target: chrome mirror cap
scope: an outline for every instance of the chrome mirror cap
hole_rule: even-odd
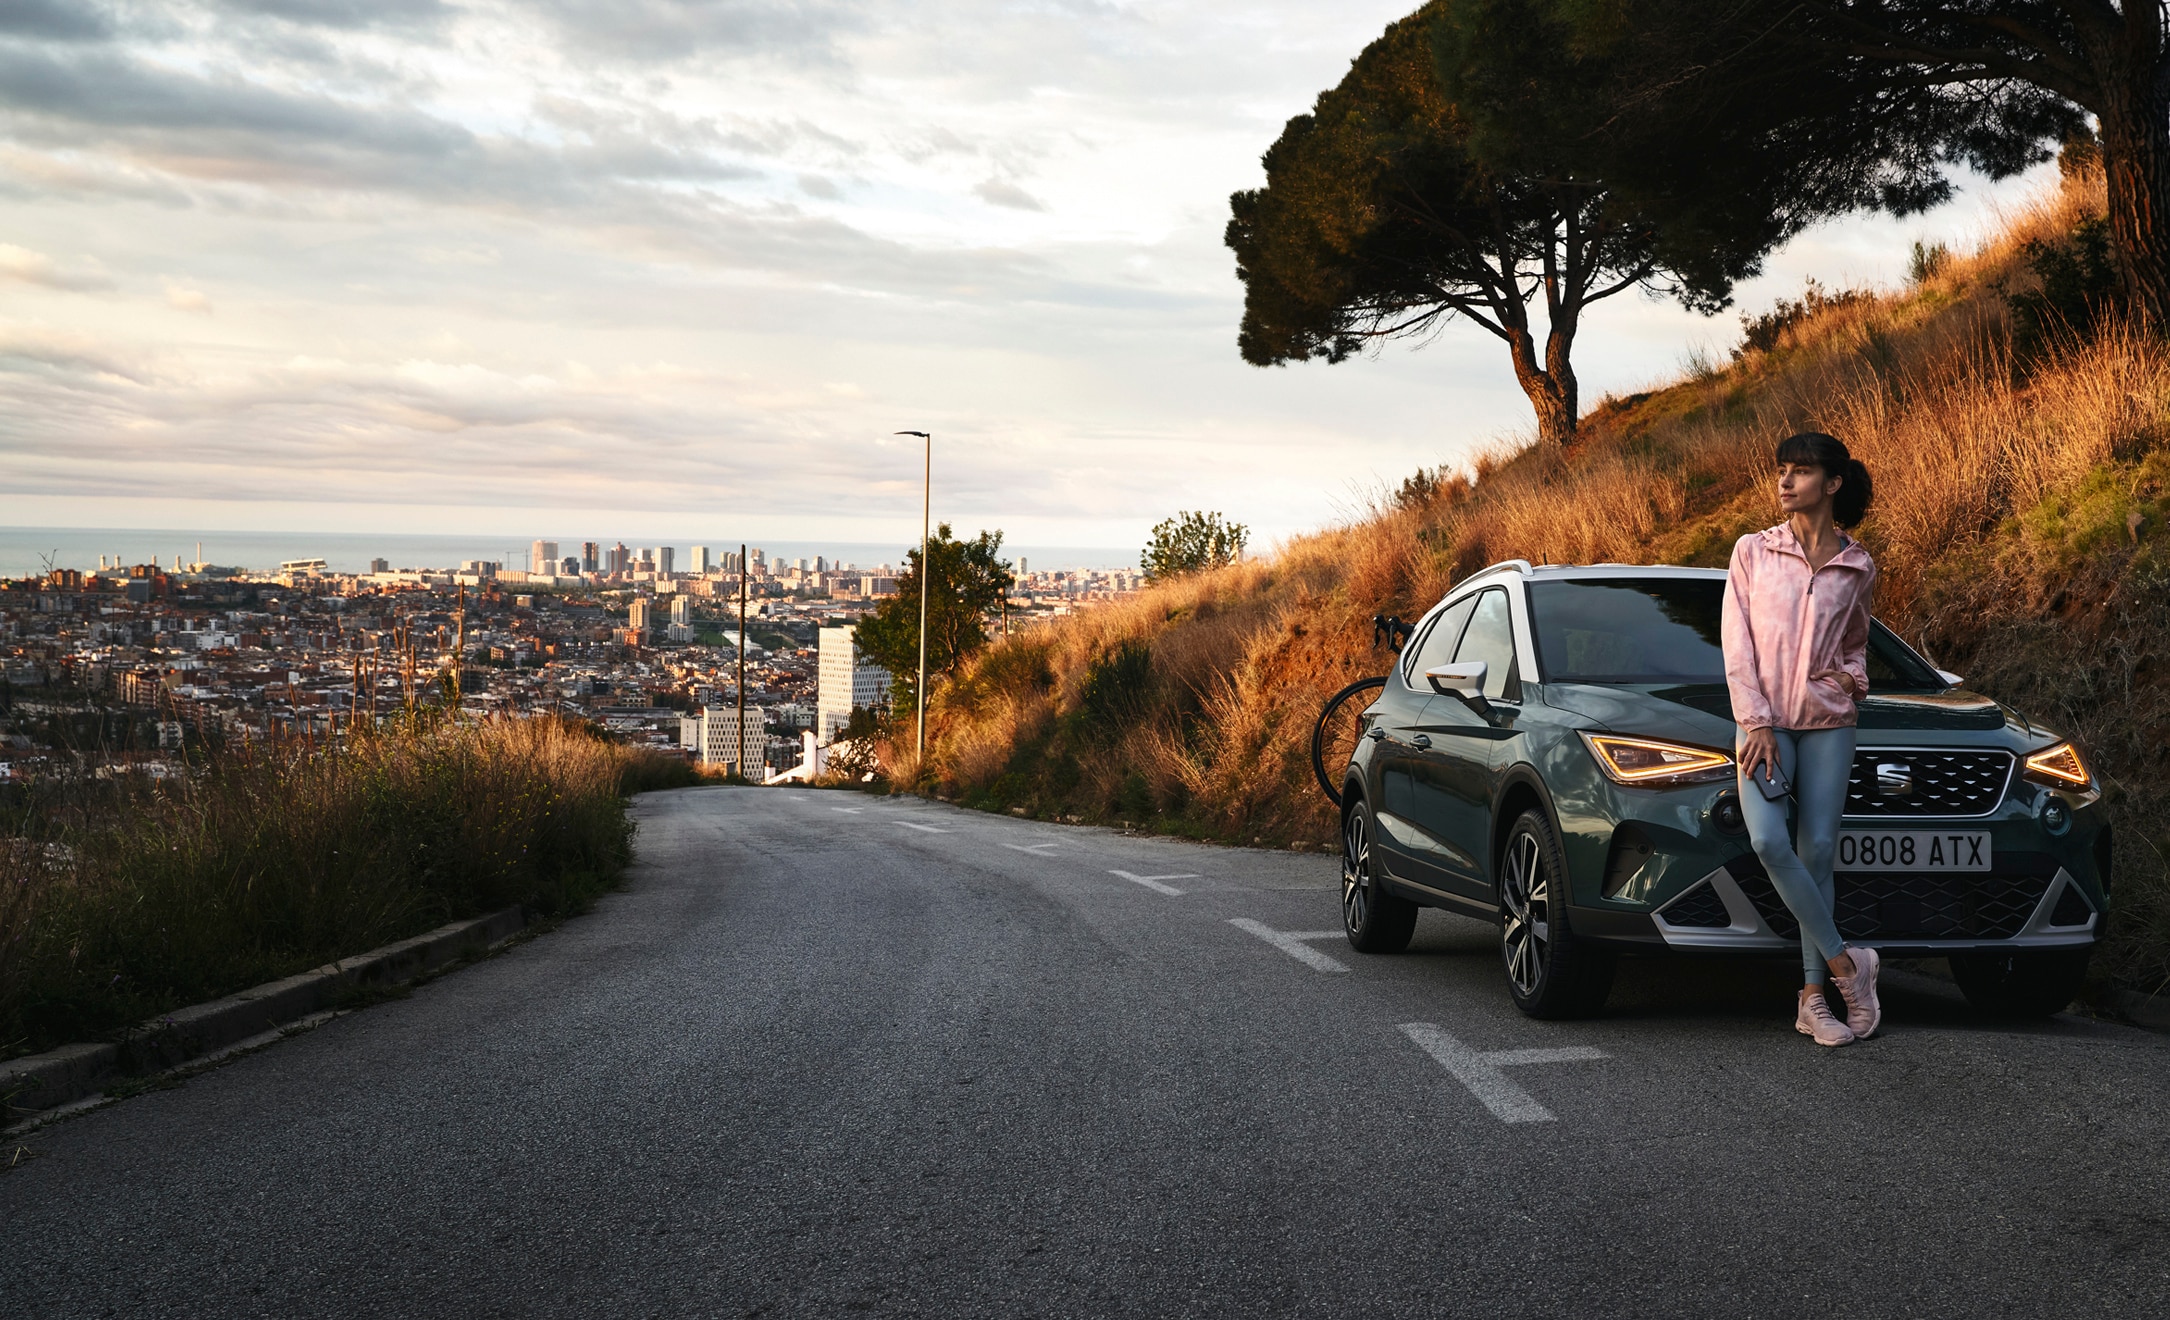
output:
[[[1432,667],[1424,671],[1426,679],[1434,691],[1440,694],[1473,698],[1481,694],[1488,672],[1488,664],[1482,661],[1473,661]]]

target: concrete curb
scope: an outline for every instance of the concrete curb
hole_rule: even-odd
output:
[[[227,1048],[314,1014],[357,989],[395,986],[504,941],[530,924],[523,908],[515,907],[459,922],[300,974],[166,1014],[135,1027],[118,1044],[79,1044],[0,1063],[0,1126],[7,1126],[98,1093],[116,1079],[160,1072]]]

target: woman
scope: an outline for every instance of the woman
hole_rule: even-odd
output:
[[[1869,473],[1838,439],[1821,433],[1801,433],[1782,441],[1776,451],[1778,495],[1785,522],[1741,538],[1733,549],[1723,607],[1723,654],[1735,720],[1740,796],[1752,846],[1801,929],[1806,984],[1798,1000],[1796,1028],[1820,1045],[1839,1046],[1874,1034],[1881,1022],[1876,985],[1880,958],[1873,949],[1845,946],[1835,924],[1833,862],[1855,745],[1856,703],[1867,691],[1865,656],[1875,565],[1863,546],[1839,529],[1859,523],[1873,494]],[[1837,1021],[1822,991],[1828,968],[1846,1002],[1846,1021]],[[1788,834],[1788,788],[1798,822],[1798,849]]]

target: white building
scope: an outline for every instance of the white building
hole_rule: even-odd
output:
[[[767,738],[761,709],[747,707],[743,729],[739,723],[739,714],[735,705],[714,705],[704,708],[702,715],[681,717],[681,740],[703,763],[736,766],[741,774],[758,781],[766,775]]]
[[[558,542],[542,540],[535,540],[531,546],[530,572],[534,574],[555,575],[559,567]]]
[[[696,575],[706,575],[714,567],[709,548],[705,546],[693,546],[690,551],[689,571]]]
[[[848,722],[853,708],[878,706],[888,693],[891,678],[887,671],[866,661],[855,644],[853,627],[820,628],[816,731],[823,743],[834,737]]]

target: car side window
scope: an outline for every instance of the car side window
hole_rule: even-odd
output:
[[[1408,647],[1403,667],[1404,680],[1410,686],[1429,692],[1429,686],[1422,676],[1426,669],[1449,663],[1476,601],[1474,597],[1459,602],[1438,614],[1430,628],[1414,643]]]
[[[1490,699],[1519,700],[1520,693],[1516,670],[1510,608],[1506,593],[1502,588],[1485,591],[1477,598],[1475,610],[1454,657],[1455,662],[1483,661],[1488,667],[1483,692]]]

